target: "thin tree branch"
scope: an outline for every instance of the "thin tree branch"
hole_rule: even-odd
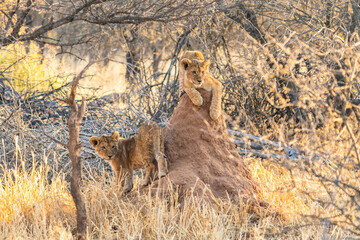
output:
[[[28,0],[26,4],[26,9],[22,12],[17,20],[16,24],[15,25],[11,34],[11,36],[15,39],[17,38],[20,30],[24,23],[26,17],[30,11],[31,10],[31,6],[33,2],[32,0]]]
[[[42,126],[42,131],[44,135],[56,143],[64,147],[68,147],[66,146],[68,145],[54,138],[46,133],[44,128]]]

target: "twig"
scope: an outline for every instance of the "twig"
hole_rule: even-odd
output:
[[[18,109],[20,107],[17,107],[17,108],[13,110],[9,116],[5,119],[3,121],[0,125],[1,128],[12,116]]]
[[[44,135],[56,143],[65,147],[67,147],[67,144],[64,143],[52,137],[46,133],[44,127],[42,127],[42,131]]]
[[[351,137],[352,141],[353,141],[352,146],[353,148],[354,146],[357,160],[358,165],[360,162],[360,155],[359,150],[357,146],[357,141],[353,132],[349,126],[349,125],[345,118],[344,117],[343,121]]]

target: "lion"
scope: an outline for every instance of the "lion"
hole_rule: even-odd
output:
[[[180,95],[185,91],[188,95],[194,105],[199,106],[203,105],[203,99],[200,93],[196,89],[201,88],[212,92],[212,98],[210,107],[210,111],[209,116],[214,120],[218,119],[221,114],[221,107],[222,85],[219,81],[215,79],[210,75],[209,71],[210,60],[205,60],[202,53],[198,51],[186,51],[182,57],[180,62],[179,73],[179,81]]]
[[[100,137],[92,136],[89,141],[91,145],[99,156],[108,162],[112,167],[116,174],[116,182],[118,185],[121,171],[125,174],[125,193],[130,192],[133,187],[133,171],[145,167],[145,176],[141,184],[144,186],[149,185],[157,170],[159,179],[168,173],[168,169],[166,157],[164,153],[164,140],[163,129],[156,123],[151,121],[139,127],[137,136],[134,136],[127,139],[121,138],[116,130],[112,135],[104,135]]]

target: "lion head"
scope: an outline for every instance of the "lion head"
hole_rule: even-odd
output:
[[[109,161],[113,159],[118,151],[118,143],[121,138],[119,134],[116,130],[111,136],[107,135],[104,135],[100,137],[94,136],[91,137],[89,141],[91,145],[95,150],[98,155],[102,158]]]
[[[206,72],[208,72],[209,68],[210,62],[209,60],[204,61],[200,61],[195,59],[191,60],[187,58],[183,58],[181,61],[181,66],[185,72],[185,74],[184,79],[192,83],[193,84],[195,88],[200,88],[205,80]]]

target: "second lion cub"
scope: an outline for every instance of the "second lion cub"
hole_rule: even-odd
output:
[[[164,142],[163,129],[156,123],[152,121],[139,127],[137,136],[131,137],[127,139],[121,138],[116,130],[112,135],[104,135],[100,137],[92,136],[89,141],[91,145],[99,156],[108,162],[112,167],[116,174],[116,181],[119,182],[120,174],[121,170],[126,175],[125,182],[125,193],[128,193],[133,187],[133,170],[139,169],[145,166],[145,176],[142,185],[148,185],[157,169],[159,178],[165,176],[168,172],[166,157],[164,154]]]
[[[182,57],[180,62],[179,75],[180,95],[183,89],[188,95],[194,105],[199,106],[203,105],[203,99],[200,93],[195,89],[201,88],[212,92],[212,97],[209,116],[215,121],[221,114],[221,105],[222,89],[222,85],[219,81],[215,79],[210,75],[209,70],[210,61],[208,60],[205,61],[204,57],[202,53],[198,51],[186,51]]]

